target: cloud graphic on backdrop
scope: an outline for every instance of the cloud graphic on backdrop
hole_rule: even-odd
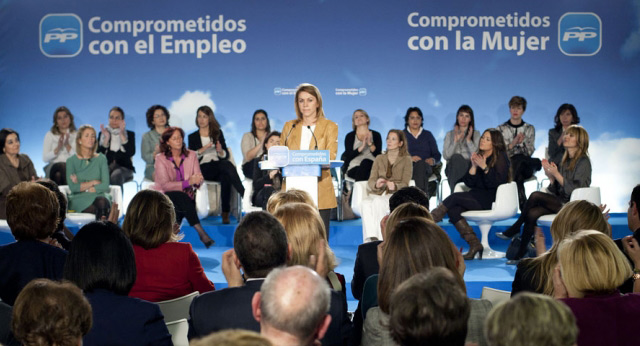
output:
[[[187,135],[196,130],[197,127],[195,123],[196,112],[199,107],[205,105],[210,106],[215,113],[216,108],[215,104],[211,98],[211,92],[196,90],[194,91],[186,91],[177,101],[172,101],[168,109],[171,115],[170,122],[171,125],[181,127]]]
[[[630,59],[636,56],[640,51],[640,0],[636,0],[631,2],[635,8],[635,21],[636,25],[633,31],[629,35],[626,39],[621,48],[621,54],[623,58]]]
[[[427,101],[432,107],[436,108],[440,108],[442,104],[441,103],[434,92],[429,92],[428,96]]]

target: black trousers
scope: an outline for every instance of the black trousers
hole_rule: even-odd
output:
[[[347,176],[354,179],[356,181],[367,181],[369,178],[373,164],[373,160],[365,159],[357,166],[352,168],[347,172]]]
[[[92,204],[82,212],[87,213],[96,214],[96,220],[99,221],[103,216],[108,217],[110,213],[110,203],[108,199],[100,196],[95,198]]]
[[[457,223],[460,220],[464,218],[460,215],[464,212],[470,210],[482,210],[486,209],[482,205],[470,192],[460,192],[452,194],[443,201],[443,203],[448,209],[449,222],[453,224]]]
[[[200,165],[203,176],[205,180],[210,180],[220,182],[221,186],[221,204],[222,212],[230,212],[231,189],[232,185],[242,197],[244,194],[244,188],[235,167],[232,163],[226,160],[221,160],[219,161],[211,161]]]
[[[187,194],[181,191],[168,191],[164,193],[167,195],[174,205],[174,209],[176,214],[176,220],[177,224],[181,224],[184,217],[186,217],[190,227],[201,223],[197,215],[195,201],[190,198]]]

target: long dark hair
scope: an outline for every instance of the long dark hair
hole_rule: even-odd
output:
[[[220,135],[221,129],[220,131],[220,126],[215,117],[213,110],[208,106],[205,105],[198,108],[196,114],[196,125],[198,128],[197,116],[199,112],[202,112],[208,116],[209,120],[209,137],[213,143],[216,143]]]
[[[490,134],[492,143],[492,153],[490,162],[487,162],[488,167],[490,168],[494,167],[499,157],[506,156],[506,148],[502,134],[498,129],[494,128],[490,128],[485,130],[483,134],[487,132]],[[482,150],[478,149],[478,154],[483,154]]]
[[[171,149],[167,142],[177,130],[181,135],[183,140],[181,154],[188,155],[188,151],[184,142],[185,134],[181,128],[177,127],[168,127],[162,135],[160,142],[160,152],[165,154],[166,157],[171,157]]]
[[[257,138],[257,129],[255,125],[255,119],[257,115],[261,113],[264,114],[266,119],[267,125],[265,129],[265,131],[268,135],[271,131],[268,115],[266,111],[262,109],[258,109],[253,113],[251,127],[251,132],[253,136]]]
[[[456,113],[456,120],[455,125],[460,125],[458,122],[458,115],[462,112],[469,113],[470,115],[470,121],[464,135],[465,139],[471,129],[475,130],[475,126],[474,115],[473,111],[471,107],[467,105],[463,105],[461,106],[460,106]],[[472,132],[471,139],[473,142],[473,136],[474,134]]]
[[[9,128],[3,128],[0,132],[0,155],[4,153],[3,151],[7,137],[11,134],[15,134],[19,142],[20,140],[19,134],[14,130]]]
[[[567,110],[569,110],[572,115],[572,118],[571,125],[578,124],[580,123],[580,117],[579,117],[576,109],[572,104],[564,103],[558,109],[554,118],[555,127],[553,128],[557,131],[560,131],[562,129],[562,125],[560,121],[559,116]]]

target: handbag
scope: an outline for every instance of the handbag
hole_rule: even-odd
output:
[[[521,258],[517,258],[520,248],[522,240],[520,234],[513,237],[506,252],[506,259],[511,260],[521,259]],[[535,237],[532,237],[532,239],[527,246],[525,253],[522,257],[523,258],[532,257],[536,257],[536,251],[535,246],[532,241]]]

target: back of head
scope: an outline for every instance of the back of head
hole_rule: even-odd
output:
[[[237,329],[228,329],[209,334],[209,335],[201,339],[192,340],[189,344],[191,346],[272,346],[273,344],[265,337],[256,332],[247,330]]]
[[[387,230],[392,230],[399,221],[412,217],[420,217],[425,218],[432,221],[433,217],[426,207],[416,203],[412,202],[407,202],[402,204],[392,211],[388,218],[385,226],[385,231],[383,235],[385,239],[389,236],[386,231]]]
[[[389,200],[389,205],[391,213],[400,205],[408,202],[412,202],[423,206],[428,209],[429,207],[429,198],[427,194],[422,190],[414,186],[407,186],[409,187],[404,187],[393,193]]]
[[[110,222],[93,222],[82,227],[72,241],[64,269],[64,278],[74,283],[84,291],[89,292],[98,289],[104,289],[120,295],[128,295],[136,279],[136,268],[134,252],[130,241],[121,229],[116,225]]]
[[[267,203],[266,209],[269,213],[274,214],[277,209],[284,204],[297,202],[300,203],[304,203],[314,207],[316,207],[310,194],[305,191],[294,189],[287,191],[280,191],[272,195],[269,199]]]
[[[264,278],[272,269],[286,264],[288,251],[287,236],[281,223],[273,216],[266,212],[260,211],[247,214],[241,221],[236,229],[234,236],[234,249],[237,256],[244,269],[246,275],[251,278]]]
[[[142,190],[136,194],[129,204],[123,224],[123,229],[126,234],[134,245],[138,245],[146,249],[155,248],[169,241],[179,239],[174,233],[173,227],[176,222],[176,218],[173,204],[169,198],[164,194],[158,191],[150,190]]]
[[[435,267],[445,267],[453,272],[461,288],[466,292],[464,282],[457,270],[457,260],[454,246],[446,233],[435,223],[424,218],[411,217],[397,223],[385,243],[383,254],[383,261],[381,265],[378,283],[378,301],[380,309],[385,313],[389,313],[390,298],[392,291],[404,281],[416,274]]]
[[[67,205],[67,200],[63,193],[59,189],[58,184],[53,181],[49,179],[44,179],[37,181],[37,183],[47,188],[55,194],[59,204],[58,221],[57,230],[63,229],[64,224],[64,220],[66,219]]]
[[[7,197],[6,209],[7,217],[7,222],[14,237],[18,240],[27,240],[44,239],[50,236],[55,230],[58,224],[59,203],[54,193],[42,185],[32,182],[21,182],[12,188]]]
[[[310,338],[328,313],[330,306],[330,290],[326,281],[309,268],[301,266],[293,266],[291,267],[274,269],[267,277],[261,288],[261,300],[260,307],[262,315],[262,322],[276,329],[294,335],[301,341]]]
[[[46,345],[65,346],[76,346],[81,344],[81,338],[88,333],[92,325],[92,314],[91,307],[79,288],[68,282],[60,283],[45,279],[36,279],[27,284],[18,296],[13,307],[12,329],[15,336],[24,346],[42,346]]]
[[[494,307],[485,320],[485,337],[490,346],[571,346],[576,344],[578,332],[575,318],[568,306],[548,296],[529,292],[524,292]]]
[[[389,326],[393,339],[401,345],[464,345],[467,333],[467,325],[470,312],[470,303],[465,293],[460,287],[454,274],[446,268],[436,267],[422,273],[417,274],[402,283],[393,293],[391,298]]]
[[[611,293],[633,274],[629,262],[610,237],[598,231],[592,230],[584,230],[573,234],[561,242],[558,248],[558,261],[561,267],[562,277],[570,297],[580,298],[587,294],[606,294]]]

